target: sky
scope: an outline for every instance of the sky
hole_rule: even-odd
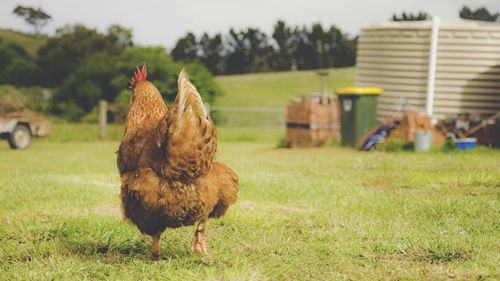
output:
[[[32,0],[0,0],[0,28],[10,29],[28,32],[33,32],[33,27],[29,25],[20,17],[11,13],[17,5],[41,8],[53,18],[42,30],[44,34],[53,35],[56,29],[67,24],[81,23],[90,28],[94,28],[103,33],[110,25],[117,24],[133,30],[134,42],[140,45],[161,45],[169,50],[173,48],[177,40],[189,31],[199,36],[205,32],[212,35],[216,33],[227,34],[230,28],[238,30],[250,27],[257,28],[271,36],[275,23],[279,20],[283,20],[290,26],[304,25],[309,27],[314,23],[321,23],[325,29],[333,25],[352,35],[357,35],[364,24],[387,21],[394,13],[423,11],[443,19],[451,19],[458,18],[458,12],[465,4],[473,10],[484,6],[492,12],[500,12],[500,0],[347,0],[343,1],[325,0],[309,0],[305,1],[289,0],[254,0],[250,1],[230,0]]]

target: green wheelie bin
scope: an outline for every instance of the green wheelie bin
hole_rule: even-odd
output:
[[[380,88],[368,87],[346,87],[344,88],[339,88],[337,91],[340,107],[341,135],[341,145],[356,147],[361,137],[377,125],[376,118],[376,114],[378,97],[384,90]]]

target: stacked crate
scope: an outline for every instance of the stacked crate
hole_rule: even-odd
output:
[[[307,96],[288,105],[287,110],[287,130],[285,142],[285,147],[303,147],[320,146],[326,143],[334,141],[338,137],[339,131],[339,113],[338,103],[327,97],[321,96]]]

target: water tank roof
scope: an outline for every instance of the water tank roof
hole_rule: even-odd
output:
[[[459,30],[485,30],[500,31],[500,23],[494,22],[477,21],[473,20],[459,19],[453,19],[451,20],[441,20],[440,28]],[[432,25],[432,20],[426,20],[424,21],[389,21],[385,22],[375,23],[366,24],[362,26],[362,30],[392,29],[429,29]]]

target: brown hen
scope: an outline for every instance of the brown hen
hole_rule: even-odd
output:
[[[167,227],[177,227],[198,224],[191,248],[192,250],[207,256],[205,237],[205,221],[211,217],[217,218],[224,215],[230,205],[235,203],[239,186],[237,175],[228,166],[215,161],[217,138],[215,127],[204,107],[200,95],[182,70],[178,82],[179,92],[174,102],[161,120],[144,120],[126,123],[132,125],[128,128],[119,148],[117,162],[121,177],[121,200],[125,218],[136,224],[140,231],[153,237],[152,259],[156,260],[160,258],[159,242],[160,236]],[[131,103],[133,107],[137,98]]]

